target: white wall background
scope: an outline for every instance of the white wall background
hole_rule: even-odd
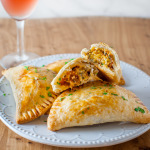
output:
[[[39,0],[39,2],[36,9],[32,15],[31,14],[30,18],[46,18],[63,17],[67,17],[86,16],[113,16],[132,17],[137,17],[150,18],[150,0]],[[5,18],[9,17],[8,15],[3,8],[3,7],[0,3],[0,18]]]

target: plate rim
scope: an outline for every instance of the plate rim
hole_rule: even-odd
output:
[[[140,128],[140,132],[138,131],[137,131],[134,133],[129,133],[129,134],[128,138],[127,136],[119,138],[118,138],[115,140],[110,141],[110,139],[107,143],[107,141],[101,142],[99,139],[99,142],[95,143],[95,142],[91,144],[91,141],[90,144],[87,142],[83,143],[85,144],[76,142],[77,143],[72,143],[71,141],[68,143],[58,142],[51,140],[47,140],[35,137],[25,132],[24,133],[19,130],[15,124],[15,126],[12,126],[12,122],[8,120],[10,119],[6,117],[0,109],[0,118],[3,123],[14,132],[23,137],[29,140],[43,144],[51,145],[52,146],[63,147],[74,148],[78,148],[83,147],[81,148],[92,147],[99,147],[115,145],[121,143],[131,140],[141,135],[150,129],[150,124],[143,125],[142,127],[143,129],[141,130]],[[24,63],[19,65],[21,65],[32,64],[32,62],[38,62],[40,60],[46,59],[52,57],[62,57],[68,55],[72,55],[74,57],[75,54],[78,57],[80,57],[80,54],[78,53],[65,53],[63,54],[50,55],[46,56],[40,57],[36,59],[29,61],[28,61]],[[123,61],[120,62],[128,66],[135,70],[137,70],[143,74],[144,76],[150,80],[150,76],[148,74],[136,67]],[[3,75],[0,79],[0,84],[5,78]],[[41,137],[40,135],[39,137]],[[16,129],[15,127],[16,126]]]

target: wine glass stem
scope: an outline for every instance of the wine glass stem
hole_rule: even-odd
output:
[[[25,50],[24,49],[24,20],[19,21],[17,20],[16,19],[17,33],[17,51],[18,55],[20,58],[21,60],[24,55]]]

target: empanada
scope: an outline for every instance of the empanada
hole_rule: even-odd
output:
[[[100,79],[97,75],[99,71],[96,67],[88,62],[87,61],[86,59],[82,58],[76,58],[68,63],[63,67],[62,68],[57,75],[53,80],[51,84],[54,92],[59,93],[69,88],[74,88],[72,87],[78,86],[85,83],[90,82],[88,81],[100,80]]]
[[[59,72],[62,67],[72,60],[73,59],[61,59],[63,60],[59,60],[49,64],[44,67],[48,69],[49,69],[57,73]]]
[[[146,107],[136,95],[130,91],[123,88],[117,85],[112,84],[100,81],[93,81],[95,82],[90,82],[86,84],[77,88],[72,89],[72,91],[68,90],[64,92],[58,97],[57,98],[53,104],[52,108],[51,108],[47,123],[48,127],[48,129],[53,131],[62,129],[63,128],[68,127],[79,126],[90,125],[109,122],[120,121],[128,121],[136,123],[150,123],[150,113],[148,109]]]
[[[14,96],[16,103],[16,122],[19,124],[25,123],[35,119],[45,113],[52,105],[52,104],[56,97],[56,95],[52,90],[51,84],[50,84],[52,80],[56,74],[53,71],[45,69],[44,67],[21,66],[20,66],[18,67],[10,68],[10,69],[3,71],[3,75],[8,79],[11,85]]]
[[[101,43],[96,44],[92,44],[90,49],[88,49],[84,48],[81,52],[82,57],[92,62],[100,71],[103,76],[102,75],[102,79],[105,81],[106,80],[113,83],[123,85],[121,84],[125,84],[125,82],[122,76],[122,71],[120,65],[119,58],[115,50],[108,46],[107,44],[103,43],[99,42]]]

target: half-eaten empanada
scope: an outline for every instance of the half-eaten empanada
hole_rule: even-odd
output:
[[[122,76],[122,71],[120,65],[119,58],[115,50],[108,46],[107,44],[103,43],[99,42],[101,43],[96,44],[92,44],[90,49],[89,50],[85,48],[81,51],[81,53],[82,57],[92,62],[100,71],[103,76],[102,77],[103,80],[122,85],[123,84],[125,84],[125,82]]]
[[[53,80],[51,84],[54,92],[58,93],[63,91],[69,88],[73,88],[73,87],[81,85],[90,81],[100,80],[100,79],[97,75],[99,71],[94,65],[88,62],[87,61],[86,59],[82,58],[76,58],[68,63],[63,67],[62,68],[57,75]]]
[[[128,121],[136,123],[150,123],[150,113],[148,109],[146,107],[136,95],[130,91],[123,88],[119,86],[104,82],[100,81],[93,81],[95,82],[90,82],[86,84],[77,88],[75,88],[70,91],[68,90],[64,92],[58,97],[57,98],[53,104],[52,108],[51,108],[47,123],[48,127],[48,129],[53,131],[62,129],[63,128],[68,127],[79,126],[90,125],[109,122],[122,121]]]
[[[3,71],[3,75],[8,79],[12,88],[12,89],[16,103],[16,122],[19,124],[25,123],[31,121],[45,113],[52,105],[52,104],[56,97],[56,95],[52,90],[51,84],[50,84],[52,80],[56,74],[53,71],[45,69],[44,67],[40,67],[24,66],[20,66],[18,67],[10,68],[10,69]]]

